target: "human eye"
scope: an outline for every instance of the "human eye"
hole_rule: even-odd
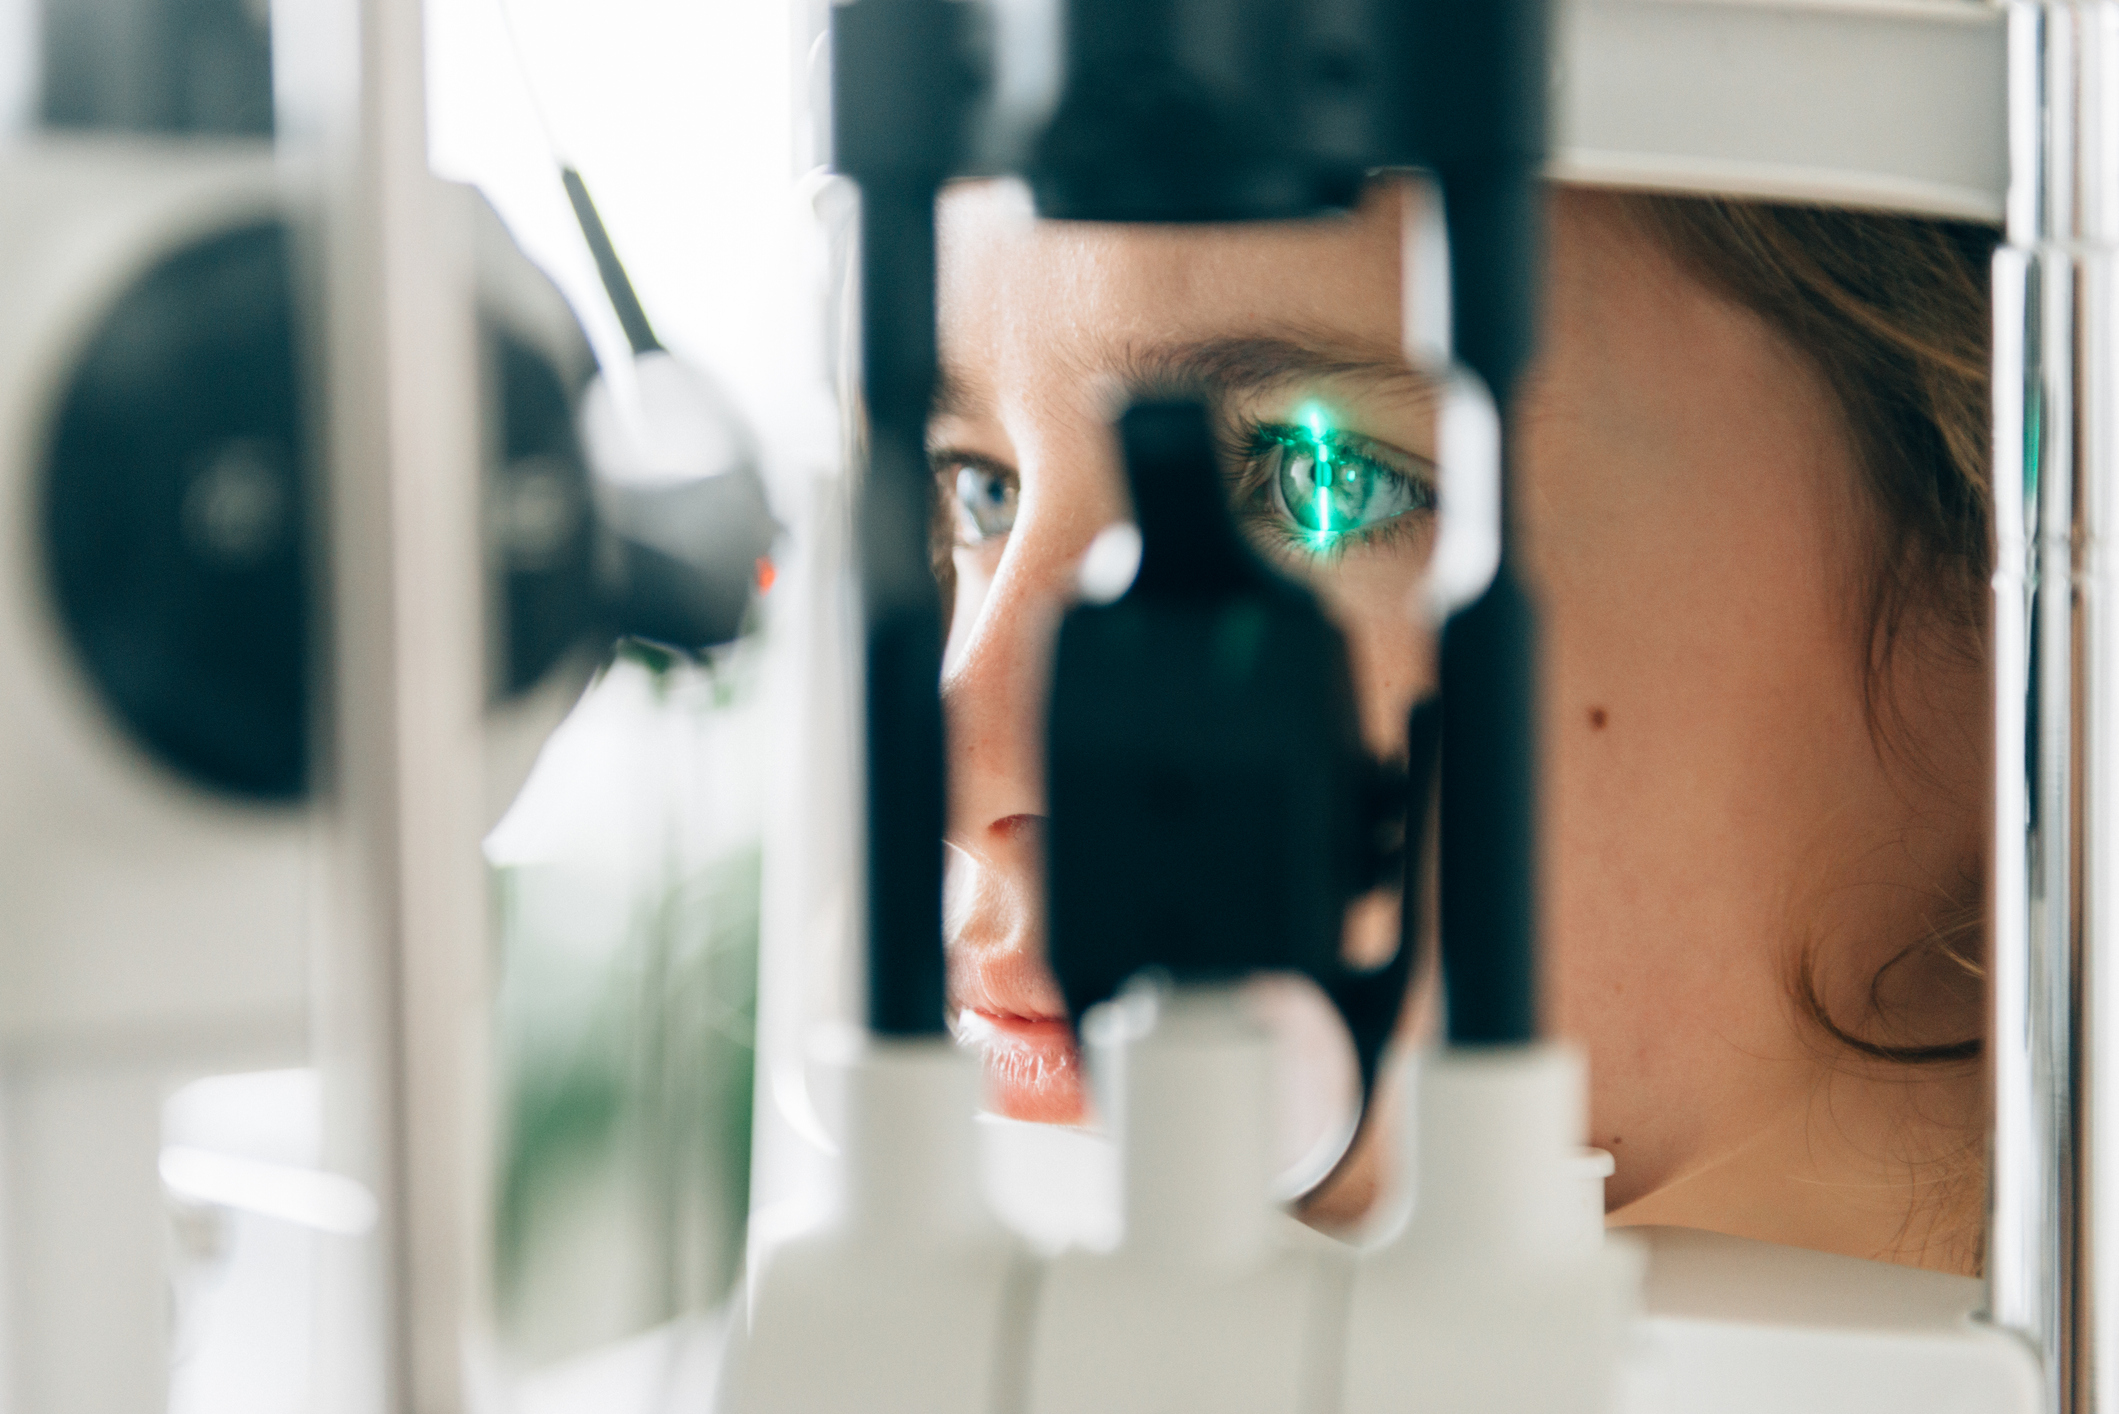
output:
[[[1000,538],[1013,530],[1020,493],[1019,478],[1014,470],[989,459],[965,453],[938,453],[934,458],[939,493],[952,508],[959,544],[970,548]]]
[[[1413,526],[1436,506],[1433,465],[1426,460],[1373,439],[1329,427],[1321,416],[1310,416],[1297,423],[1258,422],[1247,428],[1237,476],[1236,510],[1240,518],[1269,543],[1315,556],[1336,554]]]

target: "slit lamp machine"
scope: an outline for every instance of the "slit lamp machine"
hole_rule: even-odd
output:
[[[2100,1411],[2119,1406],[2119,1240],[2108,977],[2115,953],[2113,621],[2103,533],[2119,480],[2112,426],[2119,168],[2119,3],[2107,0],[853,0],[830,7],[821,74],[832,167],[857,190],[859,462],[850,479],[858,774],[840,788],[861,846],[861,1026],[825,1065],[835,1153],[805,1217],[750,1232],[747,1269],[706,1340],[702,1377],[636,1407],[821,1414],[1137,1411]],[[171,1355],[161,1104],[182,1078],[308,1066],[318,1079],[309,1408],[431,1414],[518,1404],[493,1352],[492,935],[480,843],[597,660],[622,636],[698,653],[738,635],[776,528],[716,395],[662,347],[578,174],[566,181],[630,356],[600,373],[574,313],[474,194],[428,172],[420,8],[410,0],[47,4],[37,18],[38,118],[7,148],[0,301],[0,1308],[0,1408],[34,1414],[167,1408]],[[1542,182],[1852,205],[2006,224],[1996,265],[1991,1189],[1983,1281],[1676,1230],[1606,1234],[1582,1059],[1536,1024],[1537,606],[1517,573],[1508,418],[1537,342]],[[1204,410],[1180,398],[1125,409],[1116,426],[1141,552],[1128,590],[1066,617],[1049,706],[1051,958],[1093,1072],[1118,1194],[1110,1240],[1055,1246],[1011,1227],[981,1185],[977,1071],[944,1024],[942,621],[929,555],[938,193],[964,177],[1019,178],[1043,220],[1190,225],[1315,219],[1348,209],[1372,173],[1411,171],[1439,198],[1440,227],[1407,244],[1408,356],[1445,369],[1437,694],[1413,708],[1405,770],[1370,759],[1355,728],[1345,645],[1312,596],[1260,564],[1229,521]],[[1283,1212],[1270,1148],[1271,1046],[1236,997],[1246,978],[1284,972],[1313,981],[1351,1037],[1366,1107],[1387,1064],[1403,1066],[1400,1219],[1358,1246],[1302,1230]],[[1418,957],[1416,929],[1375,969],[1340,959],[1337,918],[1388,871],[1438,900],[1444,1037],[1418,1057],[1386,1056]],[[776,1101],[760,1055],[759,1144]]]

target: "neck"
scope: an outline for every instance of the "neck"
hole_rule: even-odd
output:
[[[1983,1240],[1984,1082],[1978,1063],[1917,1067],[1850,1063],[1818,1066],[1807,1089],[1777,1104],[1743,1133],[1709,1141],[1665,1183],[1610,1215],[1611,1226],[1670,1225],[1967,1275],[1978,1274]]]

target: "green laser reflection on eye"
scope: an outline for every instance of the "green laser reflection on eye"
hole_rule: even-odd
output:
[[[1322,404],[1306,403],[1286,422],[1257,424],[1255,464],[1271,478],[1260,494],[1271,499],[1273,518],[1286,544],[1322,558],[1345,546],[1366,543],[1376,529],[1411,513],[1433,508],[1432,492],[1420,458],[1335,425]]]
[[[1332,539],[1331,495],[1335,474],[1332,462],[1332,450],[1327,423],[1322,409],[1313,404],[1304,410],[1302,418],[1304,428],[1309,434],[1307,451],[1312,460],[1315,512],[1317,524],[1310,537],[1313,546],[1323,546]]]

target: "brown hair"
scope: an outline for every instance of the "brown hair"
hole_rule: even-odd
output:
[[[1990,562],[1990,262],[1997,234],[1985,226],[1920,218],[1706,198],[1635,196],[1625,202],[1641,225],[1700,280],[1763,318],[1810,359],[1846,415],[1878,527],[1867,588],[1869,716],[1880,745],[1890,734],[1881,719],[1889,711],[1888,669],[1904,649],[1984,656],[1986,599]],[[1817,985],[1814,956],[1805,955],[1796,973],[1797,1004],[1831,1039],[1872,1060],[1917,1064],[1970,1060],[1982,1049],[1978,1037],[1933,1044],[1893,1044],[1860,1036],[1832,1018]],[[1978,976],[1979,906],[1966,899],[1871,981],[1871,1010],[1881,1015],[1884,977],[1917,954],[1937,955]],[[1915,622],[1926,628],[1911,645],[1905,631]]]

